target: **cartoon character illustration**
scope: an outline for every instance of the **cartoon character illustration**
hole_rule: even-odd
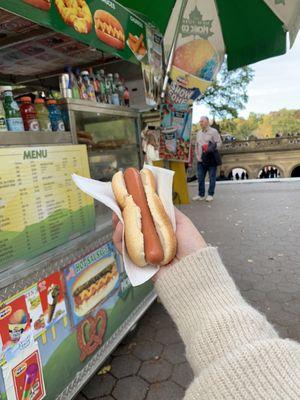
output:
[[[9,335],[11,339],[12,343],[18,343],[20,339],[22,334],[26,329],[27,323],[28,323],[28,319],[26,314],[24,310],[20,309],[14,312],[9,319],[8,322]]]

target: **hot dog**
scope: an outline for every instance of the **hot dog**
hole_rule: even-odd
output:
[[[175,257],[177,243],[171,222],[156,191],[156,184],[154,176],[150,170],[144,169],[139,172],[134,168],[127,168],[124,174],[120,171],[113,176],[112,183],[112,188],[116,199],[122,211],[124,222],[125,242],[128,253],[133,262],[140,267],[150,264],[157,265],[166,265]]]
[[[49,11],[51,7],[51,0],[23,0],[24,2],[42,10],[47,11]]]
[[[102,10],[97,10],[94,15],[95,28],[96,34],[101,41],[110,46],[118,50],[124,49],[125,45],[125,35],[124,30],[122,26],[118,20],[114,16],[107,12]]]

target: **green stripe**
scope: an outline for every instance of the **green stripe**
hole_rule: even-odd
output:
[[[226,51],[228,56],[228,68],[233,69],[259,61],[270,57],[284,54],[286,51],[286,35],[283,28],[283,24],[262,0],[215,0],[217,5],[222,28]]]

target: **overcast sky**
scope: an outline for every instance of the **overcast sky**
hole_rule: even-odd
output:
[[[245,110],[240,112],[240,116],[247,117],[249,112],[266,113],[279,110],[283,108],[294,109],[300,109],[300,32],[292,49],[288,51],[285,55],[270,59],[251,65],[255,72],[255,76],[252,82],[250,83],[248,92],[249,96],[249,100]],[[204,106],[197,106],[194,112],[193,118],[194,122],[198,122],[200,116],[208,113]]]

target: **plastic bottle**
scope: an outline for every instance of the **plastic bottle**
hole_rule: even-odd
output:
[[[112,100],[112,104],[120,106],[120,101],[118,89],[120,83],[119,80],[119,74],[117,73],[115,73],[113,77],[113,81],[112,85],[113,87]]]
[[[87,99],[91,101],[96,101],[95,89],[94,88],[90,81],[89,72],[85,70],[81,72],[82,79],[86,90],[87,95]]]
[[[9,131],[20,132],[20,131],[24,131],[24,126],[23,122],[17,102],[14,100],[11,86],[4,86],[0,88],[0,91],[3,91],[4,101],[3,105],[4,107],[6,119],[7,127]]]
[[[39,123],[37,117],[35,108],[31,101],[31,97],[27,96],[21,98],[21,103],[20,110],[24,125],[25,130],[28,131],[38,131],[40,130]]]
[[[5,116],[5,112],[3,104],[1,100],[0,101],[0,132],[6,132],[7,130],[6,120]]]
[[[102,69],[97,72],[97,79],[99,83],[100,98],[100,102],[103,103],[107,103],[106,92],[105,75],[105,71]]]
[[[45,105],[45,101],[41,98],[37,98],[35,101],[35,108],[40,128],[41,132],[50,132],[52,131],[51,124],[49,116],[49,112]]]
[[[91,68],[89,68],[89,73],[90,81],[94,89],[95,95],[95,99],[98,101],[100,90],[100,86],[99,82],[94,74],[93,69]]]
[[[48,100],[47,104],[49,113],[50,120],[52,128],[52,131],[65,131],[65,127],[62,116],[61,111],[58,106],[56,100]]]
[[[80,99],[80,95],[79,90],[78,83],[77,79],[70,66],[69,65],[66,69],[67,72],[69,76],[70,87],[73,99]]]
[[[129,91],[127,87],[125,87],[124,93],[123,95],[124,105],[128,107],[130,106],[130,98]]]
[[[106,90],[105,90],[107,101],[108,104],[112,104],[113,86],[113,73],[112,75],[111,73],[107,75],[106,80]]]
[[[88,97],[84,83],[79,69],[78,68],[75,70],[75,74],[77,82],[79,93],[79,95],[80,99],[85,100],[89,99],[88,98]]]

